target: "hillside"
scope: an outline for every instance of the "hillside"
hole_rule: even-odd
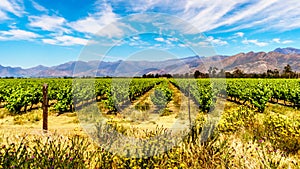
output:
[[[207,72],[210,67],[216,67],[220,69],[224,69],[226,71],[233,71],[236,67],[242,70],[246,73],[260,73],[265,72],[269,69],[273,70],[276,69],[281,70],[288,64],[290,64],[293,70],[299,72],[300,70],[300,50],[293,48],[278,48],[270,52],[256,52],[241,53],[231,56],[222,56],[222,55],[207,57],[194,56],[185,58],[173,59],[162,61],[123,61],[121,60],[113,62],[95,61],[73,61],[51,67],[47,67],[40,65],[36,67],[25,69],[18,67],[5,67],[0,65],[0,77],[52,77],[75,76],[140,76],[144,74],[154,73],[164,74],[162,73],[176,74],[193,73],[196,69],[202,72]]]

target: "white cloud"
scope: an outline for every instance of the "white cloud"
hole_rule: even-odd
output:
[[[214,37],[210,36],[208,38],[207,36],[207,41],[215,45],[224,46],[222,45],[226,45],[229,43],[226,41],[224,41],[220,39],[215,39]]]
[[[247,45],[252,44],[257,45],[255,46],[263,47],[268,45],[268,43],[266,42],[261,42],[257,40],[258,39],[252,40],[244,39],[242,42],[242,43]]]
[[[132,39],[135,40],[140,40],[140,37],[138,36],[133,36]]]
[[[102,28],[101,24],[96,18],[92,17],[87,17],[87,18],[70,23],[70,27],[77,31],[87,33],[93,33],[93,34],[97,32]]]
[[[244,37],[244,33],[242,32],[238,32],[234,34],[235,36],[243,38],[241,37]]]
[[[183,48],[188,47],[188,45],[180,43],[180,44],[177,45],[180,47],[185,47]]]
[[[109,4],[104,4],[103,6],[103,10],[94,14],[90,14],[88,17],[72,22],[68,24],[71,28],[75,30],[83,33],[96,34],[100,36],[105,36],[112,37],[114,36],[119,37],[123,35],[123,32],[122,27],[126,27],[126,25],[122,23],[118,23],[117,21],[118,19],[118,15],[114,13],[112,8]],[[102,29],[105,27],[105,30]]]
[[[0,10],[0,22],[1,20],[5,20],[9,19],[7,15],[6,16],[6,12],[5,14],[4,12]]]
[[[237,26],[231,29],[226,30],[229,31],[233,31],[237,30],[250,28],[254,27],[259,31],[266,31],[272,29],[278,31],[283,31],[290,30],[298,28],[300,28],[300,11],[298,10],[300,7],[300,2],[299,4],[297,0],[286,0],[283,4],[282,1],[276,0],[270,1],[270,3],[273,3],[260,12],[258,12],[252,15],[252,17],[246,17],[242,20],[239,22],[233,23]],[[261,0],[261,4],[262,3],[267,0]],[[257,6],[259,5],[254,5]]]
[[[218,29],[219,32],[227,32],[240,30],[250,28],[256,28],[257,31],[264,31],[270,29],[278,31],[283,31],[300,28],[300,5],[299,0],[285,0],[284,2],[281,0],[228,0],[230,1],[222,0],[181,0],[176,2],[169,0],[112,0],[108,2],[119,8],[121,3],[126,11],[135,12],[150,12],[159,11],[163,13],[174,14],[184,20],[189,22],[198,29],[198,33],[203,32],[210,31],[224,26],[227,29]],[[99,0],[99,2],[103,2],[103,0]],[[196,32],[188,32],[192,34]]]
[[[207,0],[193,0],[179,1],[175,3],[170,3],[170,1],[156,0],[148,0],[143,3],[140,1],[129,1],[129,5],[136,11],[142,12],[145,11],[150,11],[154,8],[161,6],[162,9],[166,8],[170,11],[176,11],[176,15],[189,22],[199,29],[199,32],[209,31],[224,26],[234,26],[232,29],[228,28],[228,31],[240,30],[241,29],[253,27],[257,27],[262,30],[267,29],[284,30],[282,31],[293,29],[300,28],[300,3],[296,0],[287,0],[283,2],[280,0],[261,0],[257,1],[241,0],[235,1],[213,0],[215,1]],[[242,3],[245,7],[240,7]],[[165,7],[167,3],[169,7]]]
[[[157,38],[154,38],[154,40],[159,42],[163,42],[169,46],[167,47],[172,47],[175,45],[171,42],[175,42],[179,40],[176,38],[167,38],[167,39],[160,37]]]
[[[17,29],[11,29],[13,30],[5,31],[0,31],[0,40],[30,40],[40,37],[38,34],[31,32],[23,30]]]
[[[164,38],[160,37],[153,39],[159,42],[164,42],[166,40]]]
[[[0,6],[0,10],[1,8],[2,12],[5,11],[11,13],[12,13],[17,16],[19,17],[26,12],[24,12],[24,7],[22,3],[20,1],[16,0],[1,0]]]
[[[15,22],[13,22],[9,24],[11,25],[7,26],[12,29],[18,29],[16,25],[18,23]]]
[[[44,12],[48,12],[48,10],[44,7],[39,4],[33,0],[31,0],[31,2],[34,8],[39,11]]]
[[[29,22],[30,20],[29,26],[37,28],[39,28],[46,31],[61,32],[70,33],[71,31],[63,26],[66,24],[67,21],[62,17],[56,16],[41,15],[43,16],[30,16],[29,18]]]
[[[230,25],[236,23],[240,21],[250,20],[250,21],[258,16],[261,16],[261,14],[264,14],[264,10],[273,6],[276,1],[280,1],[278,0],[259,0],[261,1],[257,1],[257,3],[254,3],[247,8],[239,11],[237,12],[232,16],[226,19],[224,19],[222,20],[224,21],[217,24],[221,26],[224,25]]]
[[[47,44],[50,44],[55,45],[59,42],[57,40],[51,39],[42,39],[43,42]]]
[[[140,48],[146,48],[151,46],[151,44],[149,42],[141,40],[142,39],[136,39],[136,40],[128,42],[124,42],[121,44],[120,45],[128,43],[129,46],[134,46]]]
[[[117,5],[121,2],[125,2],[127,4],[121,7],[125,8],[127,11],[140,12],[145,12],[150,11],[155,8],[158,9],[159,7],[160,11],[167,11],[169,12],[174,10],[175,11],[181,8],[185,3],[185,1],[176,1],[174,4],[174,1],[170,0],[110,0],[110,3]]]
[[[294,42],[291,40],[287,40],[281,41],[281,39],[279,38],[274,38],[274,40],[273,38],[271,42],[274,42],[280,44],[288,44]]]
[[[103,28],[105,29],[102,29],[96,33],[97,36],[101,36],[111,38],[122,38],[126,31],[130,31],[131,32],[136,33],[137,31],[129,25],[126,24],[121,22],[114,22],[114,23],[106,25]]]
[[[293,41],[291,40],[286,40],[281,42],[283,43],[281,44],[286,44],[293,43]]]
[[[169,41],[177,42],[179,39],[177,38],[168,38]]]
[[[183,17],[183,19],[188,21],[192,24],[199,29],[199,32],[203,32],[211,30],[216,28],[222,25],[226,25],[228,23],[222,23],[225,15],[230,12],[234,9],[236,5],[242,2],[245,2],[245,0],[239,1],[241,2],[235,1],[230,1],[218,0],[210,1],[211,0],[196,1],[190,0],[186,2],[184,13],[179,17]]]
[[[43,42],[47,44],[58,45],[64,46],[81,45],[86,45],[88,42],[88,40],[86,39],[76,37],[65,35],[61,36],[54,37],[54,39],[42,39]]]
[[[272,39],[272,42],[279,43],[281,43],[280,38],[276,38]]]

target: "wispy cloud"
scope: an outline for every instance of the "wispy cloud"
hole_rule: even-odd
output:
[[[43,12],[48,12],[48,10],[44,7],[39,4],[33,0],[31,0],[32,6],[37,10]]]
[[[228,43],[229,42],[220,39],[216,39],[212,36],[208,36],[210,37],[207,37],[207,41],[215,45],[220,46],[227,45]]]
[[[241,10],[237,10],[237,12],[227,18],[223,18],[221,22],[216,25],[220,26],[229,25],[240,23],[250,22],[250,23],[254,22],[257,18],[258,17],[260,17],[265,14],[264,10],[268,8],[271,8],[273,4],[274,5],[277,0],[259,0],[261,1],[257,1],[257,2],[250,5],[246,8]]]
[[[41,36],[35,33],[23,30],[17,29],[11,29],[13,30],[5,31],[0,31],[0,40],[32,40],[39,37]]]
[[[272,42],[279,43],[281,43],[280,38],[276,38],[272,39]]]
[[[236,37],[240,37],[243,38],[245,34],[242,32],[238,32],[234,34]]]
[[[279,38],[276,38],[272,39],[271,43],[272,42],[280,44],[286,44],[293,43],[293,41],[291,40],[287,40],[281,41],[281,39]]]
[[[287,0],[283,2],[279,0],[257,0],[253,1],[247,0],[232,0],[228,1],[220,0],[181,0],[176,2],[169,0],[113,0],[109,1],[103,0],[99,0],[94,3],[94,8],[87,16],[83,16],[74,21],[70,22],[61,15],[59,10],[56,14],[51,14],[52,11],[48,10],[34,0],[29,0],[29,6],[31,3],[34,12],[45,13],[42,15],[33,14],[28,16],[28,23],[24,23],[35,31],[43,30],[39,34],[45,37],[50,37],[51,33],[55,33],[55,38],[43,38],[45,42],[56,44],[64,44],[63,40],[58,40],[63,37],[67,39],[71,37],[79,36],[82,39],[68,40],[80,45],[86,38],[94,35],[120,38],[125,35],[126,29],[131,29],[127,24],[120,22],[122,16],[130,13],[145,12],[160,12],[175,15],[194,26],[193,28],[198,28],[188,33],[208,32],[211,34],[218,32],[231,32],[229,39],[209,37],[203,43],[211,43],[215,45],[223,46],[228,44],[230,38],[237,41],[239,37],[243,44],[250,44],[262,47],[273,43],[284,44],[288,44],[295,41],[276,38],[272,40],[252,39],[245,39],[245,31],[242,29],[254,28],[258,31],[266,31],[272,29],[278,31],[285,31],[300,28],[300,3],[296,0]],[[17,23],[16,18],[23,16],[26,12],[24,7],[23,0],[1,0],[0,7],[0,21],[15,18],[15,22],[19,25],[21,21]],[[157,42],[163,42],[166,44],[172,44],[179,39],[165,38],[160,39],[156,38]],[[174,25],[174,29],[179,29],[183,24],[177,20],[178,27]],[[19,30],[15,26],[9,28],[13,30]],[[119,13],[121,8],[125,10]],[[44,32],[49,30],[50,34]],[[64,43],[68,45],[73,43]],[[185,34],[184,29],[181,29]]]
[[[112,8],[111,6],[107,4],[103,4],[103,7],[101,11],[94,14],[90,14],[89,16],[70,23],[68,25],[73,29],[79,32],[93,34],[102,34],[101,29],[108,25],[117,21],[118,17],[118,15],[114,13]],[[110,25],[110,32],[105,33],[109,35],[107,36],[111,36],[115,35],[118,36],[122,35],[122,29],[117,27],[121,25]]]
[[[259,41],[256,39],[252,40],[244,39],[242,42],[242,43],[247,45],[252,44],[257,45],[255,46],[263,47],[268,45],[268,43],[267,42],[263,42]]]
[[[13,14],[19,17],[23,15],[25,13],[24,9],[24,5],[23,5],[22,1],[14,0],[1,0],[0,6],[0,10],[2,10],[2,14],[4,12],[8,12]]]
[[[268,6],[259,12],[254,13],[251,17],[244,17],[241,21],[233,23],[228,23],[230,26],[230,24],[235,26],[234,27],[224,31],[234,31],[243,29],[254,28],[259,31],[262,32],[270,30],[273,30],[281,32],[284,31],[300,28],[300,12],[298,9],[300,8],[300,4],[295,0],[287,0],[283,3],[282,1],[276,0],[271,1],[267,2],[269,0],[262,0],[256,5],[259,9],[259,4],[263,3],[267,4],[270,3]],[[262,5],[265,6],[267,5]]]
[[[300,3],[296,0],[288,0],[284,1],[278,0],[261,0],[257,1],[241,0],[236,1],[230,0],[231,1],[217,0],[212,1],[210,0],[192,0],[178,1],[175,3],[169,0],[120,0],[109,1],[116,6],[119,2],[125,3],[128,11],[139,12],[152,12],[158,9],[161,12],[170,14],[174,14],[187,21],[199,29],[200,32],[205,32],[214,30],[221,27],[227,27],[217,31],[234,31],[249,28],[256,28],[262,31],[269,29],[273,29],[279,31],[283,31],[300,28]]]
[[[134,36],[130,38],[129,38],[127,42],[126,40],[122,42],[124,43],[122,44],[129,44],[127,45],[132,46],[140,48],[146,48],[150,46],[151,44],[147,41],[142,40],[139,36]],[[121,43],[120,45],[122,45]]]
[[[160,37],[153,39],[159,42],[164,42],[166,40],[164,38]]]
[[[9,18],[6,14],[6,13],[0,10],[0,21],[9,19]]]
[[[30,20],[29,26],[36,28],[39,28],[45,31],[60,32],[70,33],[71,31],[64,26],[67,22],[65,18],[57,16],[42,15],[40,16],[30,16],[29,18],[29,22]]]
[[[287,44],[295,42],[291,40],[286,40],[281,42],[283,43],[281,44]]]
[[[199,1],[195,1],[189,0],[187,2],[183,13],[179,15],[199,29],[200,32],[205,32],[216,28],[222,25],[226,25],[223,20],[226,14],[233,10],[235,6],[242,2],[244,2],[244,0],[240,1],[241,2],[235,1],[227,1],[219,0],[211,1],[207,0]]]
[[[178,38],[168,38],[158,37],[153,39],[158,42],[164,43],[165,46],[163,47],[171,48],[169,47],[174,47],[175,44],[173,43],[176,43],[178,40]],[[159,45],[161,46],[160,43]]]
[[[64,46],[81,45],[86,45],[88,42],[88,40],[86,39],[76,37],[65,35],[61,36],[58,36],[52,39],[42,39],[43,42],[47,44],[58,45]]]
[[[118,4],[126,3],[126,5],[119,6],[126,9],[124,10],[135,12],[152,12],[153,9],[159,9],[159,11],[164,12],[168,12],[180,10],[185,5],[186,1],[182,0],[177,1],[175,2],[171,0],[110,0],[109,2],[115,6],[118,6]]]

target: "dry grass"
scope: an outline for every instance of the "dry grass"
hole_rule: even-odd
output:
[[[33,110],[25,114],[12,116],[7,114],[4,118],[0,119],[0,133],[6,133],[6,135],[25,134],[40,132],[42,128],[42,110],[40,109],[36,109],[38,110]],[[67,134],[71,132],[76,128],[80,128],[79,120],[78,119],[76,115],[76,113],[69,113],[63,114],[58,116],[57,113],[53,112],[49,112],[48,121],[48,126],[49,132],[53,133],[57,132],[61,134]]]

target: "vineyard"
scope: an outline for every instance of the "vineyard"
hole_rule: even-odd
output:
[[[85,80],[79,79],[74,80],[66,79],[27,80],[21,79],[19,80],[0,80],[0,104],[8,110],[14,113],[26,112],[34,107],[39,105],[42,101],[42,84],[47,83],[49,86],[49,100],[54,109],[59,112],[73,111],[76,105],[93,100],[100,101],[104,103],[107,110],[114,112],[118,111],[120,107],[132,102],[144,94],[158,84],[162,82],[167,83],[166,80],[156,79],[101,79],[93,80],[89,79]],[[293,79],[230,79],[223,80],[217,79],[201,79],[197,80],[193,79],[173,79],[169,81],[180,89],[186,95],[191,94],[191,96],[203,112],[208,112],[213,105],[217,97],[225,97],[232,101],[237,102],[241,104],[250,106],[260,112],[264,111],[267,102],[274,102],[283,104],[286,106],[291,106],[298,109],[300,105],[300,81]],[[169,92],[165,89],[155,92],[156,95],[162,95],[162,92]],[[154,102],[158,103],[158,98]]]
[[[89,121],[89,117],[93,114],[101,113],[106,120],[104,124],[100,124],[96,121],[92,123],[96,129],[93,138],[100,141],[108,140],[109,148],[97,147],[84,133],[71,135],[65,138],[53,136],[53,141],[35,136],[25,137],[21,140],[7,141],[0,140],[3,145],[0,151],[0,168],[27,168],[49,166],[55,168],[155,168],[297,168],[300,161],[300,118],[299,114],[300,100],[300,80],[296,79],[177,79],[155,78],[103,78],[99,79],[0,79],[0,109],[12,116],[24,117],[33,112],[41,110],[42,100],[42,84],[48,83],[48,94],[50,111],[60,115],[67,114],[71,112],[83,113],[88,116],[79,119]],[[175,121],[188,122],[189,112],[194,113],[192,125],[184,137],[178,136],[180,144],[170,147],[162,153],[156,148],[174,142],[169,125]],[[113,146],[118,145],[120,135],[113,132],[112,129],[125,136],[135,137],[141,140],[148,140],[154,137],[159,137],[151,145],[143,141],[124,150],[128,154],[124,156],[116,154]],[[201,131],[205,132],[210,116],[216,111],[221,111],[220,117],[214,130],[205,141],[201,140]],[[47,152],[50,158],[42,156],[42,152]],[[224,107],[220,110],[220,99]],[[152,155],[149,157],[142,157],[147,153]],[[123,148],[121,144],[116,149],[120,150]],[[59,142],[64,142],[61,146]],[[42,144],[46,148],[41,148]]]
[[[94,100],[103,102],[109,111],[117,111],[118,107],[127,102],[135,100],[138,97],[142,95],[149,90],[156,84],[160,82],[159,80],[142,79],[140,80],[121,79],[115,80],[110,79],[92,80],[74,80],[49,79],[45,80],[0,80],[0,104],[13,113],[17,114],[31,110],[34,106],[38,106],[42,101],[42,86],[45,82],[49,87],[48,98],[54,110],[61,112],[74,111],[75,105]]]

